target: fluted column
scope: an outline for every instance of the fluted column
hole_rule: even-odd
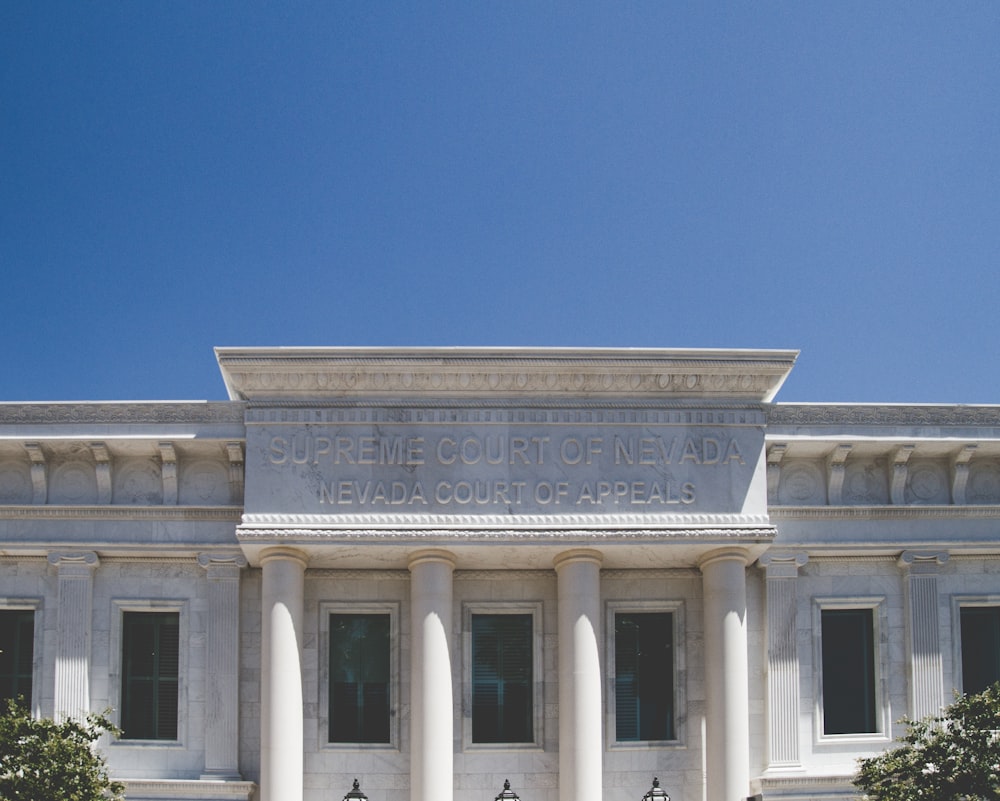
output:
[[[241,572],[248,562],[240,553],[222,554],[203,553],[198,556],[198,563],[207,571],[208,587],[205,718],[205,761],[203,779],[236,780],[240,778],[238,766],[239,652],[239,600]]]
[[[89,673],[91,650],[93,580],[99,561],[95,552],[71,552],[67,553],[49,553],[48,562],[58,569],[58,604],[57,621],[58,635],[55,665],[54,709],[57,719],[83,716],[90,712]]]
[[[280,547],[266,550],[261,556],[262,574],[261,765],[260,801],[303,801],[303,697],[301,664],[302,644],[302,622],[304,602],[304,575],[307,562],[305,555],[293,549]]]
[[[907,641],[910,670],[910,718],[917,719],[939,713],[944,703],[943,669],[938,620],[939,597],[937,576],[940,565],[948,561],[948,554],[943,552],[924,553],[905,551],[898,562],[907,575],[905,595],[907,620]]]
[[[410,561],[411,651],[411,801],[451,801],[453,794],[454,711],[451,648],[454,557],[445,550],[429,550],[415,553]]]
[[[602,764],[603,758],[600,641],[601,604],[600,599],[600,569],[603,557],[598,551],[580,549],[566,552],[556,557],[554,563],[558,578],[559,696],[559,801],[582,801],[588,798],[601,799],[603,782]]]
[[[775,554],[769,553],[760,558],[759,563],[766,571],[768,715],[768,770],[798,769],[802,767],[799,750],[799,664],[797,644],[797,597],[796,586],[799,569],[809,560],[805,553]]]
[[[741,801],[749,794],[749,719],[746,614],[746,551],[738,548],[724,548],[710,553],[702,559],[699,566],[703,574],[707,750],[707,801]]]

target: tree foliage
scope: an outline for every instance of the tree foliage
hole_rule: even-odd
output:
[[[860,760],[854,785],[872,801],[1000,801],[1000,683],[978,694],[961,696],[941,714],[918,721],[904,720],[907,729],[900,746],[874,757]]]
[[[48,719],[34,719],[22,704],[8,699],[6,708],[0,715],[0,801],[124,801],[124,786],[111,780],[102,756],[92,746],[105,733],[118,734],[117,730],[106,716],[91,714],[84,721],[70,720],[59,722]]]

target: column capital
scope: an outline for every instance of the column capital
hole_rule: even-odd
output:
[[[763,554],[756,563],[766,571],[767,579],[778,578],[797,578],[799,569],[807,563],[809,558],[807,554],[803,552],[786,553],[778,552],[771,552]]]
[[[61,574],[68,569],[81,574],[88,574],[99,565],[98,555],[92,551],[55,551],[49,553],[47,557],[48,563],[58,568]]]
[[[704,571],[706,567],[710,566],[716,562],[727,561],[740,561],[745,567],[749,562],[749,554],[746,549],[734,546],[721,548],[709,552],[703,555],[698,561],[697,565],[700,570]]]
[[[936,573],[938,568],[949,560],[949,553],[945,551],[929,551],[925,552],[912,550],[902,551],[897,563],[899,567],[912,573]]]
[[[443,549],[428,549],[414,552],[410,557],[407,568],[411,571],[417,566],[430,563],[445,564],[451,569],[454,570],[457,564],[457,559],[454,554]]]
[[[295,548],[284,546],[269,547],[261,552],[259,560],[262,566],[269,561],[281,560],[286,561],[295,561],[300,562],[302,567],[307,568],[309,559],[307,554]]]
[[[571,563],[578,562],[589,562],[599,567],[603,564],[603,554],[599,551],[593,549],[579,548],[565,551],[557,555],[553,560],[553,565],[557,571],[561,568]]]
[[[246,558],[241,552],[235,551],[231,552],[204,552],[197,555],[197,563],[206,570],[209,579],[226,579],[239,578],[241,570],[247,566],[248,562]]]

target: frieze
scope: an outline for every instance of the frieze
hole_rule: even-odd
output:
[[[231,401],[200,403],[17,403],[0,403],[0,425],[7,424],[146,424],[211,423],[242,424],[245,410],[245,404]]]
[[[767,424],[772,427],[786,425],[861,425],[898,426],[922,425],[927,426],[981,426],[1000,427],[1000,406],[901,405],[774,404],[767,409]]]

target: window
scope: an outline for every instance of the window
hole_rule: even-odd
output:
[[[121,727],[124,739],[177,740],[178,725],[179,612],[123,612]]]
[[[1000,680],[1000,606],[965,606],[960,609],[962,667],[962,688],[965,693],[978,693]]]
[[[471,619],[471,671],[472,743],[534,743],[533,666],[534,615],[530,614],[472,614]]]
[[[645,741],[670,740],[675,738],[673,720],[673,615],[668,612],[653,612],[643,613],[623,612],[614,615],[615,693],[615,721],[616,741]]]
[[[390,743],[390,614],[342,614],[336,613],[329,616],[329,743]]]
[[[31,707],[34,625],[34,612],[30,610],[0,609],[0,700],[23,697],[26,706]]]
[[[823,726],[823,734],[873,733],[877,731],[876,716],[875,650],[873,608],[846,609],[822,609],[821,614]]]

